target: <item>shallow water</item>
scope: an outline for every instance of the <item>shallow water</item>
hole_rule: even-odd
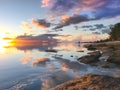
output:
[[[11,47],[3,48],[1,52],[0,53],[0,90],[48,90],[48,89],[67,81],[78,77],[85,74],[90,73],[96,74],[105,75],[116,77],[120,77],[120,70],[115,68],[113,69],[107,69],[99,67],[94,67],[87,65],[81,63],[77,61],[78,58],[85,55],[89,52],[86,48],[83,48],[83,45],[78,45],[70,43],[66,44],[65,44],[42,46],[25,46],[17,47],[19,46],[13,47]],[[56,50],[56,52],[52,51],[51,52],[50,50]],[[49,50],[49,51],[47,51],[46,53],[46,50]],[[77,52],[80,51],[82,52]]]

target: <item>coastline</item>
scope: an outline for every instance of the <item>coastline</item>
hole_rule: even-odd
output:
[[[120,68],[120,41],[113,41],[111,42],[94,43],[93,43],[85,45],[85,46],[87,49],[92,51],[91,53],[87,53],[89,54],[78,59],[78,61],[82,63],[91,65],[92,66],[98,66],[104,68]],[[102,75],[98,75],[89,74],[85,75],[81,77],[74,80],[71,80],[55,87],[56,88],[49,89],[52,90],[120,90],[120,78],[111,77]]]
[[[96,75],[88,74],[86,75],[85,75],[81,77],[74,80],[71,80],[55,87],[56,88],[49,89],[52,90],[120,90],[120,78],[115,78],[107,76],[100,75]]]

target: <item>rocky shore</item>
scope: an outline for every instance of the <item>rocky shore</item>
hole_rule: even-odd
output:
[[[98,66],[104,68],[120,68],[120,41],[115,41],[113,42],[96,43],[89,44],[85,46],[87,49],[92,51],[92,52],[85,56],[78,59],[78,61],[82,63],[87,64],[94,66]],[[88,74],[86,75],[85,75],[81,77],[74,80],[71,80],[67,82],[57,86],[57,87],[50,89],[53,90],[120,90],[120,78],[116,78],[102,75],[98,75]]]
[[[56,87],[52,89],[49,90],[120,90],[120,78],[114,78],[106,76],[102,76],[98,75],[86,74],[88,75],[85,75],[81,77],[74,80],[69,81],[60,85],[59,85]]]
[[[85,46],[87,49],[92,51],[94,51],[90,53],[86,56],[80,58],[77,60],[83,63],[96,66],[100,66],[104,68],[116,68],[114,67],[120,68],[120,41],[115,41],[113,42],[109,42],[99,43],[89,44]]]

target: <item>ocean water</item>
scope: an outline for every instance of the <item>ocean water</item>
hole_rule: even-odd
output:
[[[78,45],[74,43],[59,43],[61,44],[53,45],[46,45],[38,46],[40,45],[24,46],[19,46],[5,47],[0,50],[0,90],[47,90],[60,84],[73,79],[77,78],[82,75],[90,73],[102,75],[107,75],[117,77],[115,76],[119,77],[120,75],[120,70],[115,68],[109,69],[107,69],[99,67],[91,66],[78,62],[77,59],[85,55],[89,52],[86,48],[84,48],[82,44],[80,45]]]

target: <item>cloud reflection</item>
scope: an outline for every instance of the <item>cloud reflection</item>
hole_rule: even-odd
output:
[[[38,58],[34,61],[32,63],[33,66],[43,64],[43,65],[47,62],[51,60],[48,58],[40,57]]]
[[[28,57],[23,57],[22,62],[22,64],[26,64],[34,57],[30,56]]]

